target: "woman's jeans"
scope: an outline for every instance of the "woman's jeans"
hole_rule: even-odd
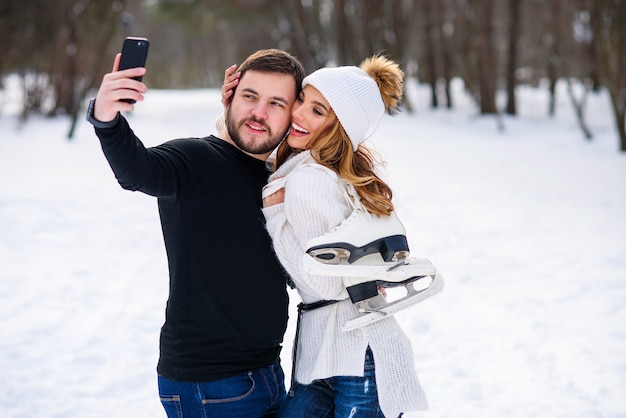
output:
[[[193,418],[200,417],[204,418],[217,417],[239,418],[274,417],[286,394],[284,384],[284,375],[279,362],[273,365],[217,381],[197,383],[172,381],[159,375],[158,380],[160,399],[169,418]]]
[[[351,376],[339,376],[315,381],[307,385],[295,383],[294,396],[287,396],[283,402],[278,414],[281,418],[297,417],[302,418],[348,417],[353,418],[384,418],[379,406],[375,376],[374,358],[371,351],[368,347],[365,358],[363,377]]]

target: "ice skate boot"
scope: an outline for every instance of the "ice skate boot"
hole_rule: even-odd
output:
[[[443,281],[428,259],[409,258],[409,250],[404,227],[394,213],[390,216],[375,216],[356,210],[349,218],[329,233],[309,241],[309,248],[304,256],[304,266],[308,273],[317,275],[340,276],[352,301],[363,314],[345,324],[344,330],[353,329],[381,319],[422,300],[441,290],[443,286]],[[378,295],[378,287],[397,287],[404,286],[407,292],[405,297],[379,307],[370,306],[370,299]],[[429,282],[428,287],[417,290],[413,285],[416,281]]]
[[[355,210],[345,221],[331,231],[319,237],[310,240],[307,244],[307,254],[318,263],[309,264],[312,269],[321,270],[318,274],[325,275],[324,270],[329,270],[330,275],[341,275],[334,272],[342,266],[351,265],[363,257],[374,254],[378,254],[384,263],[388,263],[388,267],[407,257],[409,250],[404,227],[394,213],[390,216],[380,216],[370,215],[360,210]]]

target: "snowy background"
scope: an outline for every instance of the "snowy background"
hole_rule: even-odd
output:
[[[504,118],[504,131],[498,130],[494,117],[480,118],[457,84],[455,111],[429,110],[427,90],[414,85],[408,91],[418,113],[385,118],[372,141],[388,162],[386,176],[394,188],[398,212],[406,225],[413,255],[430,258],[446,278],[445,292],[398,315],[413,343],[416,365],[431,406],[430,412],[410,414],[406,417],[452,418],[495,417],[626,417],[626,167],[626,155],[619,152],[607,95],[590,95],[586,116],[596,139],[586,143],[576,125],[570,103],[561,89],[556,116],[548,119],[546,89],[520,88],[519,118]],[[155,199],[121,189],[111,173],[91,127],[81,119],[74,141],[67,141],[68,120],[35,119],[20,129],[15,114],[16,98],[2,92],[0,126],[0,412],[0,417],[164,417],[157,393],[155,365],[168,284],[165,257]],[[208,135],[220,110],[218,90],[150,91],[130,119],[135,131],[149,146],[177,137]],[[282,357],[288,379],[295,315],[291,315]],[[292,312],[299,298],[292,292]]]

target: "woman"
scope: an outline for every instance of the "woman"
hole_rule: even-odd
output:
[[[294,352],[295,362],[293,395],[285,400],[278,415],[284,417],[395,417],[411,410],[427,410],[427,403],[415,371],[410,341],[393,317],[346,332],[342,331],[342,325],[359,314],[350,299],[340,277],[313,276],[305,272],[302,259],[309,240],[320,236],[341,224],[351,213],[352,205],[346,197],[346,190],[355,190],[362,205],[372,216],[390,214],[393,210],[391,188],[376,175],[376,161],[374,155],[362,144],[376,128],[384,113],[395,114],[403,89],[403,73],[395,62],[378,55],[366,60],[358,67],[323,68],[314,72],[303,80],[303,89],[292,109],[292,126],[285,141],[278,147],[274,164],[275,170],[264,192],[264,213],[277,256],[293,280],[304,304],[314,304],[320,301],[333,301],[321,307],[301,313]],[[225,90],[229,88],[233,79],[226,77]]]

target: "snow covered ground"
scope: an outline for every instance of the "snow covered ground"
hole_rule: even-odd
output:
[[[429,257],[447,279],[444,293],[398,315],[414,346],[416,366],[432,408],[428,413],[407,413],[407,417],[453,418],[482,417],[626,417],[626,155],[620,155],[606,95],[590,96],[586,118],[596,137],[591,143],[582,139],[566,96],[561,94],[556,117],[548,119],[546,90],[520,88],[519,118],[504,118],[504,131],[498,130],[495,118],[479,118],[468,99],[457,89],[455,111],[427,109],[427,91],[414,85],[408,92],[418,112],[385,119],[372,140],[388,162],[386,174],[395,191],[397,209],[409,232],[413,255]],[[64,139],[69,121],[36,119],[18,129],[12,97],[1,96],[0,139],[0,417],[165,417],[157,397],[156,368],[158,337],[167,296],[167,270],[155,199],[122,190],[113,177],[90,126],[81,120],[74,141]],[[149,146],[182,136],[204,136],[210,133],[220,111],[218,90],[151,91],[130,118],[134,130]],[[294,324],[292,320],[287,333],[282,357],[288,377]],[[292,308],[298,302],[297,294],[292,293]]]

